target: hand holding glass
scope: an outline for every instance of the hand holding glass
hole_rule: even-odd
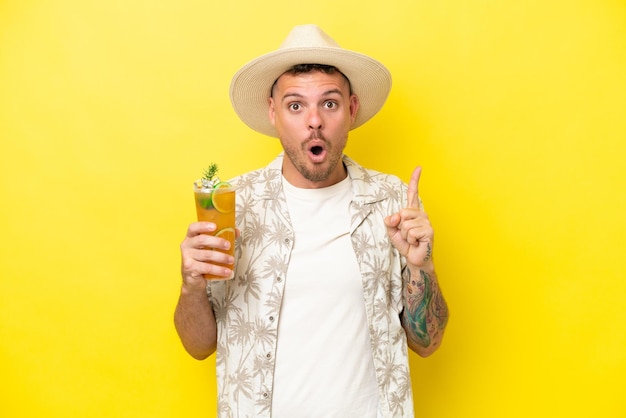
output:
[[[207,222],[212,222],[216,224],[216,231],[213,235],[229,240],[230,244],[230,248],[226,250],[215,248],[212,250],[219,251],[234,256],[235,240],[235,190],[229,183],[219,183],[215,187],[210,189],[199,187],[194,183],[195,202],[198,221]],[[208,280],[227,280],[233,277],[225,277],[206,274],[203,277]],[[215,263],[228,268],[232,268],[234,266],[225,264]]]

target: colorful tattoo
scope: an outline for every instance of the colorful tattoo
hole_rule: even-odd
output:
[[[412,277],[410,270],[408,267],[403,270],[403,277],[406,283],[405,297],[406,301],[406,305],[403,312],[403,318],[405,323],[412,332],[407,333],[410,338],[419,345],[426,347],[430,345],[432,336],[433,338],[439,331],[444,328],[447,322],[448,314],[447,306],[435,281],[424,271],[420,269],[420,276],[416,278]]]

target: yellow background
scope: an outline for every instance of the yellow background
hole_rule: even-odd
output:
[[[190,184],[210,161],[220,162],[223,178],[264,165],[280,151],[277,141],[252,132],[236,118],[227,96],[230,77],[247,60],[277,47],[294,24],[317,23],[345,47],[370,54],[388,65],[395,84],[386,106],[374,120],[353,132],[346,152],[366,166],[407,177],[416,163],[424,167],[420,191],[435,227],[438,274],[452,313],[443,348],[429,359],[410,357],[418,417],[626,417],[625,383],[626,367],[626,220],[626,3],[622,0],[448,0],[334,1],[66,0],[4,0],[0,2],[0,380],[0,417],[158,417],[213,416],[215,408],[214,363],[193,361],[181,348],[171,321],[179,287],[179,244],[194,214]]]

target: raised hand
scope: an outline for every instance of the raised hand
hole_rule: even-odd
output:
[[[387,231],[392,243],[407,260],[410,265],[421,267],[431,261],[433,246],[434,232],[427,215],[420,207],[418,191],[418,186],[422,168],[418,166],[414,169],[408,186],[407,197],[407,207],[385,218],[385,223],[387,227]]]

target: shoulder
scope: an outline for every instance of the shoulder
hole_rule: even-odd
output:
[[[344,155],[343,161],[352,179],[355,180],[364,181],[374,183],[385,183],[396,186],[402,186],[406,184],[396,175],[382,172],[364,167],[349,157]]]
[[[266,166],[255,170],[244,173],[229,180],[229,181],[236,189],[238,194],[253,193],[257,190],[263,190],[272,189],[271,185],[281,181],[282,154],[281,154]]]
[[[389,199],[394,201],[401,202],[406,196],[407,185],[396,175],[381,172],[376,170],[365,168],[345,155],[343,160],[353,184],[353,188],[355,197],[374,197]]]

